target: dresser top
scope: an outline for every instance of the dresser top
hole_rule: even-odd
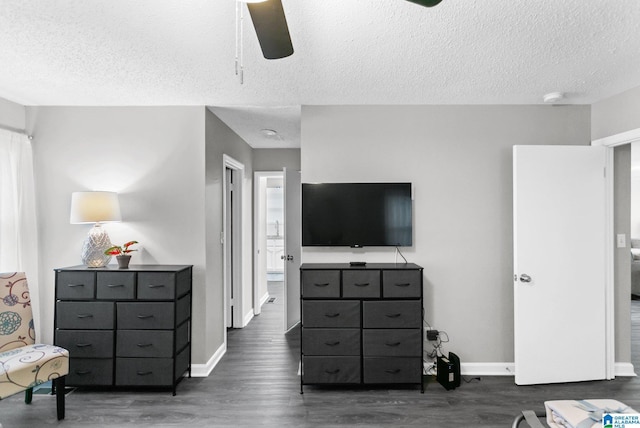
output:
[[[353,266],[348,263],[305,263],[300,266],[300,270],[368,270],[373,269],[396,270],[410,270],[423,269],[422,267],[413,263],[368,263],[364,265],[357,265]]]
[[[138,272],[142,271],[163,272],[176,272],[191,268],[192,268],[192,265],[172,265],[150,264],[140,264],[138,265],[129,265],[129,268],[125,269],[121,269],[116,265],[109,265],[99,268],[94,268],[83,265],[81,265],[59,268],[53,269],[56,271],[77,271],[100,272],[108,271],[119,272],[133,271]]]

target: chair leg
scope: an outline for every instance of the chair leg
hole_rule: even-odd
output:
[[[33,392],[33,388],[29,388],[25,390],[25,403],[27,404],[31,404],[32,400]]]
[[[52,380],[55,385],[56,397],[57,419],[61,420],[65,418],[65,380],[67,379],[63,376]]]

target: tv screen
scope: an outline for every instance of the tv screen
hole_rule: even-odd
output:
[[[302,246],[348,246],[353,247],[376,246],[412,246],[412,216],[411,183],[328,183],[312,184],[302,183]]]

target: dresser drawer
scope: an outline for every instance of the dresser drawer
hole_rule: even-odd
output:
[[[189,370],[190,362],[190,346],[188,346],[176,356],[176,365],[175,380],[179,379],[183,374]]]
[[[416,300],[414,301],[367,301],[363,302],[363,328],[422,328],[422,312],[421,301]]]
[[[302,353],[306,355],[323,355],[346,356],[356,356],[360,355],[360,329],[329,329],[319,328],[315,329],[303,328],[302,341]]]
[[[103,386],[108,385],[112,385],[113,381],[113,359],[97,359],[75,358],[71,357],[69,361],[69,373],[66,381],[68,385],[99,385]]]
[[[360,302],[356,300],[352,301],[347,300],[343,301],[325,300],[327,301],[309,301],[305,300],[302,304],[302,318],[304,327],[342,327],[347,328],[352,327],[360,327]]]
[[[187,295],[177,300],[176,311],[176,324],[181,324],[186,320],[190,318],[191,308],[191,295]]]
[[[59,301],[56,303],[57,321],[57,328],[62,329],[113,329],[114,325],[114,303],[108,302],[73,302]]]
[[[90,299],[94,298],[96,284],[95,283],[95,274],[92,272],[85,272],[79,271],[77,272],[70,271],[66,272],[56,272],[56,295],[58,299],[68,300],[79,299]]]
[[[421,329],[363,329],[363,354],[365,357],[372,356],[415,356],[420,357],[422,352]]]
[[[422,296],[422,290],[421,271],[417,270],[383,270],[383,297],[388,298],[409,298],[411,297],[418,298]]]
[[[303,362],[302,371],[303,382],[308,383],[360,383],[361,379],[360,370],[360,358],[352,356],[325,356],[321,357],[317,356],[303,356]]]
[[[363,358],[363,383],[420,383],[422,379],[422,361],[420,357],[411,358],[395,357],[386,358],[382,357],[378,358]]]
[[[335,298],[340,297],[340,271],[336,270],[306,270],[302,272],[302,297],[307,298]]]
[[[137,295],[138,299],[143,299],[148,300],[152,299],[163,300],[173,299],[176,295],[176,290],[175,285],[176,281],[176,277],[175,273],[163,272],[138,272]]]
[[[153,357],[157,358],[164,357],[173,357],[173,346],[174,332],[171,330],[120,330],[117,332],[116,351],[116,357]]]
[[[96,281],[97,285],[96,295],[97,299],[133,299],[135,291],[135,282],[136,274],[133,272],[98,272]]]
[[[174,304],[169,302],[117,302],[117,320],[119,329],[139,330],[152,329],[172,329],[174,325]]]
[[[55,339],[55,344],[68,350],[70,354],[73,358],[111,358],[113,354],[113,344],[114,336],[112,330],[56,330]]]
[[[173,359],[169,358],[116,358],[116,373],[115,384],[121,386],[138,386],[169,385],[173,385]]]
[[[344,271],[342,280],[343,288],[343,297],[348,298],[380,298],[380,271],[374,270],[355,270],[353,271]]]

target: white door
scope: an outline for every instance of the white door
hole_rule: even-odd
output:
[[[606,281],[605,180],[606,153],[604,147],[582,146],[515,146],[513,151],[514,181],[514,304],[515,382],[519,385],[605,379],[607,364],[605,344],[605,285]]]
[[[301,182],[300,171],[289,170],[284,168],[284,210],[285,236],[284,253],[283,257],[285,261],[284,272],[284,287],[285,307],[284,326],[286,331],[296,325],[300,320],[300,270],[299,272],[301,253]]]

